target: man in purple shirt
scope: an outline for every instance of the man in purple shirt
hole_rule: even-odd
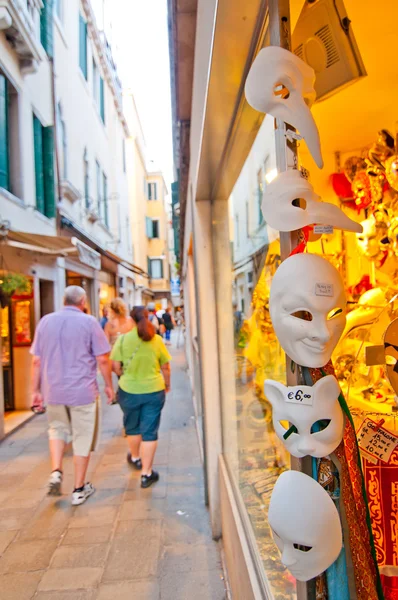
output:
[[[62,465],[65,446],[72,441],[74,457],[75,486],[72,496],[72,505],[82,504],[95,490],[91,483],[85,483],[85,478],[98,427],[98,402],[97,367],[99,367],[105,382],[105,392],[110,404],[114,398],[109,356],[110,346],[100,325],[94,317],[84,314],[86,303],[86,294],[83,288],[76,286],[66,287],[64,298],[64,308],[60,311],[44,316],[39,322],[31,350],[33,356],[32,381],[32,407],[41,410],[46,403],[49,425],[49,440],[52,468],[48,489],[48,495],[60,495],[62,482]]]

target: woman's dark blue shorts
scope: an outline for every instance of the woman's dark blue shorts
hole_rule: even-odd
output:
[[[119,388],[118,393],[119,403],[124,415],[124,427],[127,435],[141,435],[143,441],[156,441],[158,438],[158,432],[161,416],[161,412],[165,402],[166,395],[164,390],[156,392],[144,394],[130,394]]]

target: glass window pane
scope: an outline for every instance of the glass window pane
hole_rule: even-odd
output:
[[[162,263],[161,259],[152,259],[151,262],[151,274],[152,278],[157,279],[163,278],[162,277]]]

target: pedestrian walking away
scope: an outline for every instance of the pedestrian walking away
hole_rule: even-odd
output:
[[[64,298],[64,308],[60,311],[44,316],[39,322],[31,350],[33,356],[32,367],[32,409],[41,411],[46,405],[49,425],[49,441],[52,469],[48,485],[48,495],[56,496],[61,494],[63,471],[63,458],[66,445],[72,442],[74,467],[74,489],[72,495],[72,505],[80,505],[95,491],[93,485],[85,480],[91,452],[95,447],[99,429],[100,413],[98,398],[97,369],[98,366],[105,381],[105,391],[109,404],[114,400],[111,366],[109,358],[110,346],[102,329],[95,317],[84,314],[86,302],[86,294],[83,288],[76,286],[66,287]]]
[[[163,321],[165,326],[166,332],[165,331],[166,343],[168,345],[170,345],[171,332],[174,328],[176,324],[174,319],[171,313],[170,308],[167,308],[164,313],[163,316]]]
[[[166,395],[170,390],[170,363],[171,357],[160,336],[156,334],[154,327],[148,318],[148,310],[142,306],[133,307],[131,314],[134,325],[132,331],[119,337],[112,351],[111,356],[114,371],[120,376],[118,395],[119,403],[123,413],[124,426],[127,436],[129,451],[127,457],[129,464],[137,470],[142,470],[141,481],[141,487],[146,488],[158,481],[159,475],[152,467],[157,447],[158,433],[162,411],[165,401]]]
[[[103,315],[101,319],[100,320],[100,324],[103,330],[104,328],[105,330],[106,323],[107,325],[109,318],[108,320],[109,313],[109,309],[107,306],[103,308]]]
[[[105,334],[112,348],[120,335],[126,333],[132,329],[133,325],[132,318],[127,314],[128,310],[124,301],[120,298],[115,298],[110,304],[109,317],[104,329]]]
[[[148,312],[148,316],[149,320],[155,328],[156,332],[156,333],[160,334],[160,324],[158,319],[156,315],[155,303],[152,302],[147,305]]]

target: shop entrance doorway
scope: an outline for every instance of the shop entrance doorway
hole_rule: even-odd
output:
[[[40,316],[41,318],[46,315],[50,313],[54,312],[54,282],[44,280],[40,280]]]
[[[92,297],[93,281],[90,279],[72,271],[66,270],[66,285],[70,286],[74,285],[82,287],[85,291],[87,296],[87,310],[88,314],[92,314]]]
[[[14,403],[13,384],[13,362],[11,338],[10,334],[11,330],[11,311],[9,306],[1,307],[1,333],[3,380],[4,404],[4,409],[6,412],[13,411],[15,407]]]

